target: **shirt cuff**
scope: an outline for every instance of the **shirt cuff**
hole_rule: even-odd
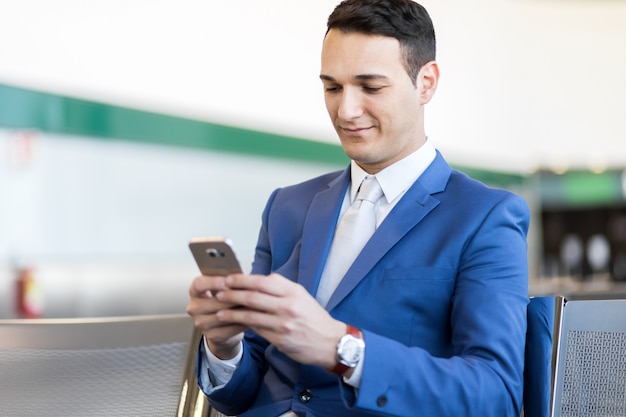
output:
[[[365,359],[364,355],[354,368],[354,370],[352,374],[349,378],[343,377],[343,381],[347,384],[357,389],[359,388],[362,374],[363,370],[363,364]]]
[[[215,389],[223,387],[227,383],[229,382],[237,368],[243,356],[243,349],[241,341],[239,352],[233,359],[223,360],[217,357],[210,351],[205,338],[203,338],[205,357],[207,361],[209,378],[211,383]]]

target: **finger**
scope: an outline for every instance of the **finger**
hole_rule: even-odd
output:
[[[233,289],[256,291],[279,297],[286,295],[291,284],[293,283],[280,275],[276,274],[266,275],[254,275],[234,274],[226,277],[225,280],[225,285]]]
[[[194,326],[203,332],[210,336],[211,340],[215,337],[222,337],[218,335],[227,335],[226,338],[232,336],[245,330],[247,327],[239,323],[229,322],[218,320],[216,313],[211,315],[202,315],[194,317]]]
[[[219,291],[227,288],[225,281],[225,277],[205,276],[197,276],[192,282],[189,289],[189,293],[190,297],[206,297]]]
[[[195,318],[196,316],[213,315],[218,311],[222,309],[226,309],[236,307],[236,305],[232,303],[221,301],[211,296],[212,297],[193,297],[190,299],[186,309],[187,314]]]
[[[222,334],[226,331],[227,338],[245,330],[247,327],[239,323],[232,323],[225,320],[219,320],[216,315],[217,311],[229,309],[225,305],[214,300],[208,303],[197,302],[191,301],[187,307],[187,314],[193,318],[194,326],[204,333],[209,332],[213,333],[217,332],[216,340],[221,340]],[[214,306],[209,309],[207,308],[206,304]]]
[[[216,292],[215,296],[216,300],[225,304],[238,306],[253,310],[262,311],[270,313],[274,313],[278,311],[283,301],[281,297],[280,297],[255,290],[248,290],[233,289]]]
[[[243,334],[247,328],[245,326],[237,324],[230,324],[226,325],[204,327],[201,325],[196,327],[203,333],[208,342],[214,345],[220,345],[225,343],[232,342],[233,338],[239,340],[243,339]]]
[[[288,329],[282,329],[282,327],[289,326],[279,316],[260,311],[244,308],[236,308],[232,309],[222,309],[215,313],[216,320],[220,323],[234,324],[257,329],[266,329],[281,333]]]

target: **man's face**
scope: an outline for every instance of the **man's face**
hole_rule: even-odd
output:
[[[436,86],[438,72],[430,79],[423,80],[425,70],[437,71],[435,62],[428,64],[420,72],[414,86],[403,64],[399,41],[391,37],[358,33],[345,33],[336,29],[330,29],[323,43],[320,77],[324,86],[326,107],[346,154],[369,173],[375,173],[408,155],[421,146],[425,140],[423,124],[423,106],[430,98]]]

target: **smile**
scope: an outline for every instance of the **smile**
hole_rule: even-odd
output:
[[[349,134],[357,134],[365,132],[371,129],[373,127],[369,126],[371,127],[349,127],[351,128],[345,127],[341,127],[341,129],[345,132]]]

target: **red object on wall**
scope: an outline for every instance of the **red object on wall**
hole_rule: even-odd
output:
[[[34,276],[32,268],[17,268],[16,293],[16,313],[21,318],[40,318],[43,314],[43,299],[41,290]]]

